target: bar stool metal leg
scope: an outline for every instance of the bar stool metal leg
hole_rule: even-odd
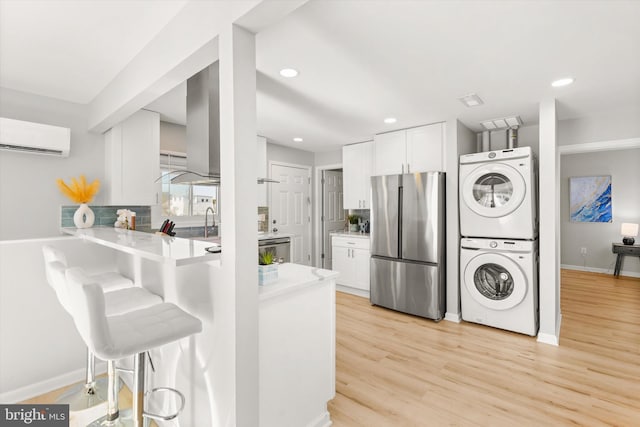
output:
[[[146,352],[142,352],[134,355],[134,371],[132,395],[133,405],[133,413],[134,427],[144,427],[144,406],[145,384]]]
[[[61,395],[56,401],[56,403],[63,404],[69,404],[70,411],[82,411],[92,407],[103,403],[107,401],[108,387],[106,379],[102,378],[96,380],[95,375],[95,359],[93,354],[87,349],[87,358],[86,365],[85,382],[71,388]],[[120,382],[119,387],[123,386]]]

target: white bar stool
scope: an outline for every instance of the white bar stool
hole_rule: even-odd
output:
[[[130,279],[116,272],[108,272],[90,276],[92,281],[99,284],[106,291],[105,302],[107,315],[119,315],[140,308],[151,306],[163,302],[160,297],[139,287],[135,287]],[[92,352],[87,348],[87,354],[85,383],[70,389],[59,397],[56,402],[69,404],[71,411],[80,411],[108,401],[108,394],[114,392],[107,389],[107,380],[95,380],[95,358]],[[69,302],[68,289],[65,274],[67,267],[67,260],[63,252],[50,246],[43,246],[43,253],[45,261],[45,270],[48,283],[55,291],[59,301],[66,311],[71,315],[71,307]],[[115,382],[116,392],[120,387],[119,382]]]
[[[115,361],[124,357],[134,356],[133,403],[133,427],[143,427],[145,418],[161,420],[175,419],[184,407],[184,397],[179,391],[169,388],[158,388],[150,391],[172,391],[180,397],[182,404],[176,413],[167,415],[153,414],[144,411],[146,353],[152,349],[185,338],[202,330],[202,324],[200,320],[182,310],[173,304],[167,303],[158,304],[115,316],[106,316],[105,292],[100,286],[92,282],[92,278],[85,275],[81,269],[71,268],[66,271],[66,275],[74,322],[80,334],[91,351],[98,357],[108,362],[110,382],[115,381]],[[117,394],[109,395],[108,414],[89,426],[113,426],[126,425],[126,421],[120,418],[117,402]]]

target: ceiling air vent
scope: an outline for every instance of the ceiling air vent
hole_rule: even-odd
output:
[[[511,128],[516,128],[524,124],[519,116],[512,116],[514,117],[509,117],[489,120],[481,122],[482,126],[487,130],[497,130]]]

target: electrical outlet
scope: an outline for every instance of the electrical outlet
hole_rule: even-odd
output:
[[[586,256],[587,254],[587,248],[585,247],[581,247],[581,248],[580,252],[582,256]]]

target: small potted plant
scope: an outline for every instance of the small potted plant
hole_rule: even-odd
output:
[[[278,265],[274,263],[275,258],[273,253],[270,251],[266,251],[259,254],[258,279],[260,285],[264,285],[272,283],[278,279]]]
[[[359,231],[359,221],[360,217],[358,215],[352,214],[353,215],[348,215],[349,229],[350,231],[355,232]]]

